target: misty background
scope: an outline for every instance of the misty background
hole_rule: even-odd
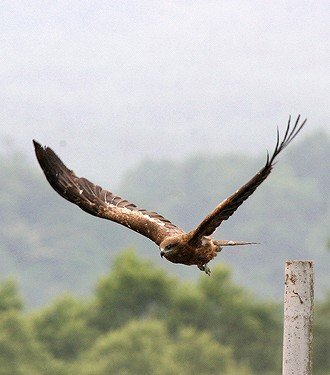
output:
[[[289,114],[295,115],[300,113],[310,119],[305,134],[319,128],[329,127],[329,34],[328,19],[329,3],[323,0],[313,4],[307,1],[236,2],[224,1],[56,1],[2,1],[0,7],[1,54],[0,59],[1,89],[0,105],[1,138],[14,143],[33,158],[30,139],[35,138],[42,143],[53,146],[67,163],[78,172],[112,187],[127,168],[143,158],[177,158],[196,153],[220,153],[228,151],[257,152],[273,147],[276,126],[284,127]]]
[[[73,209],[77,234],[81,229],[76,218],[85,215],[54,194],[44,179],[35,159],[31,142],[33,138],[55,150],[69,168],[108,189],[131,200],[140,206],[158,211],[171,219],[185,215],[181,220],[196,223],[225,196],[218,191],[221,180],[233,181],[235,190],[262,166],[267,151],[274,147],[277,126],[284,131],[289,114],[306,116],[309,122],[297,142],[315,134],[329,135],[329,30],[328,23],[329,3],[325,1],[314,3],[303,1],[278,2],[214,1],[56,1],[2,1],[0,5],[0,35],[1,39],[0,72],[1,82],[0,131],[1,153],[9,156],[18,150],[31,168],[28,173],[37,175],[45,189],[32,184],[30,190],[41,199],[30,216],[36,215],[42,222],[41,212],[54,213],[54,217],[69,218]],[[186,197],[178,179],[168,177],[172,168],[184,170],[189,185],[189,170],[194,174],[194,157],[219,157],[228,153],[258,157],[258,162],[246,168],[249,173],[238,180],[237,168],[230,169],[214,183],[218,170],[212,169],[206,174],[208,162],[198,164],[202,171],[199,186],[188,186],[192,191]],[[141,249],[148,240],[106,222],[93,224],[96,218],[80,219],[104,233],[111,233],[117,249],[132,245]],[[57,288],[29,303],[36,305],[61,291],[63,279],[71,267],[65,265],[66,248],[75,243],[72,238],[63,237],[63,246],[57,255],[63,259],[62,265],[55,262],[52,266],[61,268]],[[171,207],[162,212],[162,198],[151,198],[139,192],[134,197],[134,186],[141,186],[142,191],[163,189],[175,197]],[[109,248],[102,242],[104,252],[99,265],[86,258],[84,267],[94,267],[90,283],[98,272],[104,272],[109,260]],[[207,189],[220,197],[202,201],[203,213],[197,205],[190,210],[190,197]],[[45,235],[42,240],[45,252],[37,253],[42,257],[53,244]],[[145,169],[150,162],[150,172],[138,173],[142,161]],[[249,269],[253,272],[255,258],[250,258]],[[17,175],[17,169],[8,168],[7,174]],[[242,156],[238,165],[244,169],[246,160]],[[144,252],[152,259],[159,255],[155,252]],[[235,250],[231,259],[234,265],[239,252]],[[274,173],[282,174],[280,161]],[[73,257],[79,258],[79,249],[75,248]],[[323,229],[329,220],[322,217]],[[302,202],[300,194],[295,194],[297,202]],[[261,249],[253,253],[263,257]],[[187,212],[180,209],[184,201]],[[322,195],[330,190],[323,186]],[[190,166],[181,167],[187,159]],[[88,242],[86,232],[82,238]],[[317,196],[317,188],[311,197]],[[233,239],[250,240],[246,237]]]

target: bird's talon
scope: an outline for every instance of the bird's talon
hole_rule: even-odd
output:
[[[209,267],[208,268],[207,264],[199,266],[198,267],[199,269],[204,272],[209,276],[211,275],[211,271]]]

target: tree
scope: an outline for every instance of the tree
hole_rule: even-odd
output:
[[[330,293],[328,293],[326,297],[323,301],[316,304],[315,309],[314,315],[313,338],[313,369],[315,374],[324,375],[330,375]]]
[[[211,333],[203,331],[199,332],[194,328],[188,327],[180,328],[178,335],[175,339],[172,350],[174,362],[178,364],[180,374],[237,374],[235,375],[251,374],[247,367],[243,365],[239,366],[234,362],[232,348],[228,346],[223,345],[216,341]]]
[[[204,375],[218,374],[227,375],[245,375],[250,374],[246,368],[240,368],[234,365],[230,349],[219,344],[207,333],[200,333],[191,328],[181,329],[174,340],[168,333],[164,322],[153,320],[133,321],[121,328],[101,336],[92,349],[83,355],[73,368],[71,372],[86,375],[105,375],[109,374],[130,375],[170,375],[174,374],[187,375],[200,373]]]
[[[17,311],[13,310],[9,310],[0,314],[0,375],[60,375],[64,374],[64,371],[60,364],[53,360],[40,344],[36,341],[31,328],[24,317]]]
[[[18,292],[17,283],[12,279],[6,279],[8,280],[2,282],[0,285],[0,313],[5,312],[3,311],[14,310],[21,311],[23,307],[23,303],[21,298]]]
[[[108,276],[101,279],[96,288],[96,294],[94,323],[103,333],[111,328],[116,328],[124,324],[129,320],[133,318],[145,318],[151,316],[164,305],[168,305],[174,285],[174,279],[170,278],[164,271],[155,267],[150,262],[139,259],[134,251],[127,251],[120,254],[114,263],[111,271]]]
[[[232,282],[230,270],[225,265],[220,265],[212,269],[212,276],[208,278],[201,276],[197,285],[187,285],[179,287],[174,291],[176,295],[173,299],[173,305],[168,313],[164,315],[172,332],[174,332],[188,324],[193,326],[200,331],[204,330],[210,332],[217,341],[232,348],[235,360],[240,363],[248,363],[255,373],[267,373],[267,371],[280,370],[281,358],[281,325],[279,308],[274,304],[260,302],[247,291]]]
[[[98,339],[93,348],[82,356],[75,369],[74,373],[100,375],[113,374],[124,375],[137,374],[171,374],[176,373],[176,368],[171,366],[169,346],[169,340],[166,334],[165,327],[161,322],[151,321],[131,321],[125,326],[117,330],[109,332]],[[167,372],[155,372],[158,368],[166,369],[166,363],[169,364]]]
[[[94,342],[98,332],[88,324],[90,317],[90,313],[89,306],[68,295],[55,300],[52,305],[33,314],[31,319],[36,336],[39,342],[43,344],[46,349],[56,358],[64,360],[71,360],[77,357],[79,353],[89,348]]]

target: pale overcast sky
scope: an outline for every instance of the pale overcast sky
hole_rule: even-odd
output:
[[[0,119],[0,139],[11,138],[17,146],[32,154],[31,138],[52,146],[69,166],[79,173],[91,178],[103,176],[103,182],[112,179],[116,182],[122,170],[145,157],[180,157],[197,152],[222,152],[234,150],[245,152],[260,151],[273,146],[277,125],[284,128],[288,115],[301,113],[309,119],[307,133],[319,128],[329,128],[329,81],[330,41],[329,23],[330,5],[329,1],[167,1],[4,1],[0,2],[0,33],[1,43],[0,64],[1,94]]]

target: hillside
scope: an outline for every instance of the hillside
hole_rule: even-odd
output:
[[[168,270],[185,278],[195,278],[200,275],[198,269],[171,264],[159,258],[157,248],[148,240],[115,224],[89,216],[54,193],[42,175],[36,163],[31,165],[25,161],[26,156],[14,153],[0,155],[0,174],[2,182],[0,188],[0,252],[1,258],[0,271],[2,279],[12,274],[18,279],[28,306],[39,306],[65,290],[82,295],[90,292],[99,276],[107,271],[117,252],[128,247],[135,247],[140,254],[157,262]],[[253,290],[261,297],[281,298],[283,265],[287,258],[315,259],[317,276],[317,296],[322,295],[326,291],[330,257],[327,246],[330,215],[329,204],[330,172],[326,161],[330,160],[330,139],[326,132],[318,132],[295,143],[280,159],[272,175],[242,207],[215,234],[216,238],[259,241],[261,245],[240,249],[225,249],[210,267],[222,261],[231,265],[237,281]],[[186,160],[176,161],[171,160],[159,161],[146,160],[127,172],[118,188],[110,185],[105,187],[145,208],[158,211],[184,229],[191,230],[218,203],[248,180],[264,164],[265,154],[258,158],[229,154],[223,155],[197,155]],[[88,178],[88,169],[83,173]]]

